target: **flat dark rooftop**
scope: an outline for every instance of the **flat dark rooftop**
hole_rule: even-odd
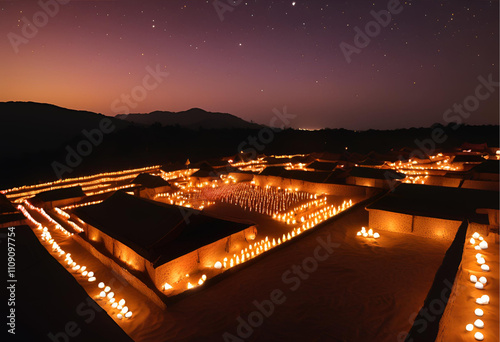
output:
[[[336,162],[327,162],[315,161],[310,164],[306,167],[316,170],[325,171],[333,171],[336,167],[339,164]]]
[[[223,173],[220,173],[217,171],[213,169],[211,170],[203,170],[201,169],[191,174],[190,178],[191,177],[197,177],[206,178],[210,177],[211,178],[218,178]]]
[[[74,213],[84,221],[131,248],[146,259],[153,263],[155,267],[193,251],[201,247],[243,230],[251,225],[217,219],[195,210],[152,201],[129,195],[123,192],[118,192],[100,204],[75,209]]]
[[[158,176],[154,176],[146,173],[142,173],[136,177],[131,183],[134,184],[140,185],[147,188],[153,188],[160,187],[169,186],[170,184],[162,178]]]
[[[33,199],[37,201],[48,202],[66,199],[73,198],[84,197],[85,195],[80,185],[73,187],[59,189],[46,191],[38,193]]]
[[[342,173],[337,170],[333,171],[313,171],[291,170],[287,170],[282,167],[275,167],[271,166],[263,170],[259,175],[266,176],[273,176],[310,182],[317,183],[338,183],[343,181],[337,177],[343,178]]]
[[[484,173],[488,173],[499,174],[500,170],[500,160],[488,160],[474,167],[470,170],[471,172]]]
[[[475,154],[459,154],[458,156],[457,154],[453,160],[454,164],[455,162],[472,163],[481,163],[485,161],[485,160],[481,155]]]
[[[376,179],[404,179],[405,175],[390,169],[380,169],[368,167],[353,167],[349,173],[350,176],[356,177]]]
[[[181,170],[187,170],[187,166],[181,163],[171,163],[169,164],[163,165],[161,168],[162,171],[167,172],[171,172]]]
[[[406,214],[413,215],[455,220],[469,220],[473,222],[487,224],[488,222],[488,216],[484,214],[477,214],[475,210],[480,208],[495,209],[499,209],[499,193],[495,191],[491,191],[422,185],[406,184],[401,184],[394,191],[389,193],[380,199],[368,206],[367,209],[375,209]]]

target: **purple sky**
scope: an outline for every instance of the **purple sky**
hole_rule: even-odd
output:
[[[197,107],[212,111],[228,112],[248,120],[268,125],[275,108],[287,107],[289,113],[296,114],[292,127],[312,128],[387,129],[416,126],[428,126],[435,122],[447,124],[442,113],[469,98],[469,105],[478,107],[463,121],[470,124],[498,124],[498,86],[491,91],[482,88],[489,97],[474,104],[475,89],[480,84],[478,77],[498,79],[498,1],[409,1],[396,6],[386,27],[371,24],[372,36],[367,46],[356,48],[354,41],[356,26],[363,30],[374,18],[369,11],[384,11],[396,1],[247,1],[230,7],[225,0],[216,2],[232,9],[218,14],[213,1],[73,1],[58,5],[57,14],[48,16],[37,1],[0,1],[0,30],[3,35],[0,45],[0,101],[34,101],[51,103],[69,108],[89,110],[109,115],[125,112],[149,112],[155,110],[179,111]],[[347,60],[340,46],[343,41],[357,49]],[[168,72],[168,76],[147,77],[146,88],[143,83],[148,69]],[[34,22],[31,33],[23,36],[24,19]],[[57,0],[41,0],[53,4]],[[33,33],[36,22],[40,27]]]

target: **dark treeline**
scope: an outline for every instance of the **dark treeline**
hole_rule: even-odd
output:
[[[209,129],[192,130],[178,126],[162,127],[159,123],[147,127],[133,124],[128,124],[103,136],[102,142],[94,147],[87,156],[83,156],[72,165],[67,165],[68,150],[76,151],[79,144],[88,138],[80,134],[55,148],[45,147],[43,139],[38,142],[37,151],[2,157],[0,171],[0,189],[54,180],[58,178],[57,173],[54,169],[54,162],[64,167],[66,172],[60,171],[63,178],[75,177],[100,172],[175,162],[185,162],[188,157],[192,163],[211,158],[236,155],[240,148],[248,152],[253,151],[259,154],[290,154],[318,152],[342,153],[347,151],[351,153],[367,154],[372,151],[380,153],[399,150],[403,148],[425,152],[434,148],[438,151],[448,151],[460,146],[463,142],[478,143],[487,143],[491,148],[499,145],[499,126],[439,126],[381,131],[374,130],[362,131],[353,131],[342,129],[326,129],[318,131],[307,131],[288,129],[270,134],[270,129]],[[442,129],[441,140],[446,136],[442,143],[432,142],[433,133]],[[2,147],[15,149],[15,142],[10,146]]]

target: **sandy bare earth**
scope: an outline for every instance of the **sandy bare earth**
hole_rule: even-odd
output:
[[[225,331],[237,337],[238,316],[247,321],[248,317],[256,308],[252,301],[260,302],[269,299],[274,290],[276,302],[274,312],[260,322],[258,314],[252,315],[254,325],[260,325],[247,332],[245,340],[256,341],[396,341],[398,333],[411,329],[409,317],[419,310],[449,244],[428,239],[395,233],[381,232],[382,238],[376,242],[369,242],[354,236],[360,225],[367,225],[367,214],[362,207],[284,248],[269,255],[259,262],[246,268],[225,280],[169,307],[163,316],[151,317],[148,321],[149,331],[131,330],[130,335],[138,341],[179,341],[190,340],[223,341]],[[341,244],[330,254],[321,246],[320,257],[328,256],[327,260],[319,261],[316,271],[310,258],[306,263],[310,273],[305,272],[302,279],[292,273],[293,265],[301,265],[306,258],[314,257],[316,248],[321,245],[317,239]]]
[[[94,271],[99,281],[111,284],[117,298],[125,298],[134,315],[130,320],[116,320],[116,311],[98,297],[99,290],[96,283],[89,283],[77,275],[77,279],[91,297],[104,308],[127,334],[137,341],[224,341],[224,332],[227,341],[397,341],[398,334],[409,330],[412,323],[409,317],[420,309],[434,278],[435,274],[450,243],[407,235],[380,231],[381,239],[369,241],[356,236],[356,231],[368,224],[368,213],[361,207],[354,209],[307,234],[296,239],[290,245],[271,252],[259,261],[252,264],[231,276],[168,307],[166,311],[161,310],[98,261],[71,239],[59,244],[62,248],[72,253],[76,261]],[[258,313],[254,301],[261,302],[274,298],[273,310],[267,305],[268,318]],[[245,325],[239,336],[237,331],[240,321],[248,322],[249,315],[254,327]]]

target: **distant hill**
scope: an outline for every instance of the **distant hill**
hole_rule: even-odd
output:
[[[140,124],[149,125],[156,123],[159,123],[163,126],[173,126],[178,125],[182,127],[197,130],[200,128],[209,129],[232,129],[236,128],[253,129],[258,129],[263,127],[257,124],[249,122],[228,113],[208,112],[202,109],[197,108],[193,108],[186,111],[177,112],[161,111],[157,111],[146,114],[120,114],[115,116],[117,118]]]
[[[86,111],[81,111],[68,109],[49,104],[36,103],[32,102],[0,102],[0,154],[0,158],[18,157],[29,152],[29,154],[43,150],[48,150],[57,148],[71,140],[82,136],[82,130],[86,129],[88,131],[98,128],[101,120],[105,118],[111,119],[117,130],[129,125],[129,123],[110,117]]]

